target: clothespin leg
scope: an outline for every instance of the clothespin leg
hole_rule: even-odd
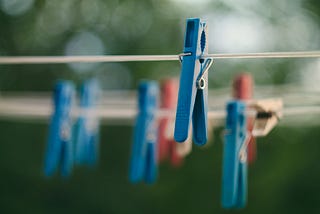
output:
[[[236,208],[243,208],[246,206],[247,200],[247,161],[243,162],[241,162],[239,168],[238,192],[237,197]]]
[[[67,177],[70,176],[71,173],[73,168],[73,144],[72,140],[68,141],[64,141],[62,142],[64,145],[62,151],[61,169],[61,174],[63,177]]]
[[[80,117],[75,126],[76,143],[75,150],[75,162],[78,164],[84,164],[85,162],[86,152],[86,148],[85,143],[87,139],[87,138],[85,134],[84,118]]]
[[[246,142],[244,140],[246,133],[246,118],[244,113],[245,109],[244,103],[240,101],[230,101],[227,105],[226,132],[224,144],[223,161],[222,193],[222,206],[227,209],[234,208],[239,208],[244,207],[246,203],[247,187],[247,162],[240,159],[240,152]]]
[[[152,142],[147,144],[147,149],[146,168],[145,181],[147,184],[151,184],[155,183],[157,176],[157,163],[156,142]]]
[[[129,178],[130,182],[135,183],[136,183],[142,180],[145,166],[145,161],[143,157],[143,155],[147,155],[147,151],[142,151],[148,149],[141,146],[144,144],[143,140],[143,136],[144,136],[146,131],[146,127],[142,120],[138,116],[137,121],[135,126],[134,135],[134,140],[131,155],[130,169],[129,174]]]
[[[60,142],[58,135],[55,133],[58,133],[57,125],[58,123],[58,118],[53,117],[55,118],[52,118],[52,121],[50,126],[49,135],[47,146],[46,156],[45,163],[45,167],[44,171],[46,176],[52,176],[52,174],[57,170],[60,160],[62,147],[61,140]]]
[[[178,154],[177,149],[178,143],[173,140],[171,140],[170,142],[169,140],[170,148],[170,154],[171,164],[176,167],[182,166],[181,165],[183,161],[183,157]],[[178,144],[181,145],[185,145],[183,144]]]
[[[194,142],[198,145],[204,145],[207,141],[207,135],[208,137],[207,130],[207,117],[206,112],[207,104],[206,91],[204,90],[198,89],[197,95],[196,96],[195,105],[192,117],[193,121],[193,138]]]
[[[95,166],[97,164],[99,157],[99,146],[100,138],[99,134],[94,135],[96,136],[91,136],[89,141],[88,150],[88,155],[89,153],[88,160],[88,164],[91,166]]]
[[[159,128],[158,145],[158,161],[159,163],[167,159],[169,153],[169,149],[170,147],[169,142],[166,135],[166,129],[168,125],[169,122],[168,119],[164,118],[166,119],[161,119],[159,124]]]
[[[236,202],[236,198],[237,188],[238,177],[237,177],[239,169],[239,165],[237,163],[237,157],[238,159],[234,136],[230,135],[231,134],[226,134],[224,143],[223,162],[223,167],[222,188],[222,207],[227,209],[232,208],[233,208]]]

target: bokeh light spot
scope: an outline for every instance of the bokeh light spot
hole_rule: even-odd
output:
[[[103,55],[105,51],[104,45],[101,39],[95,34],[91,32],[84,31],[77,34],[72,37],[66,45],[65,50],[65,55]],[[96,68],[99,63],[69,63],[69,65],[73,70],[81,72],[88,71],[92,70],[92,69]]]
[[[29,10],[30,9],[31,9],[34,3],[34,0],[0,0],[1,8],[6,14],[13,16],[18,16],[23,14]]]

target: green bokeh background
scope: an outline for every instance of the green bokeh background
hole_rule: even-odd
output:
[[[213,141],[205,148],[194,147],[191,155],[187,157],[182,168],[174,169],[167,163],[160,165],[158,182],[152,186],[142,184],[134,185],[130,184],[127,176],[132,134],[132,126],[114,126],[110,124],[101,126],[100,162],[96,169],[76,168],[70,179],[62,179],[58,175],[50,179],[45,178],[42,172],[45,146],[48,130],[47,124],[34,121],[16,121],[1,118],[0,123],[0,213],[171,213],[227,213],[231,212],[244,213],[320,213],[320,165],[318,164],[320,151],[319,136],[319,125],[278,126],[266,137],[258,139],[258,160],[249,169],[249,192],[248,205],[244,210],[228,211],[222,209],[220,203],[221,186],[222,144],[221,134],[223,127],[215,128]],[[45,0],[35,0],[32,8],[21,15],[11,16],[3,10],[5,0],[1,0],[0,21],[0,55],[64,55],[65,45],[74,34],[84,31],[94,32],[103,42],[106,48],[106,54],[176,54],[181,52],[185,19],[189,17],[197,17],[214,18],[215,12],[235,14],[242,4],[239,0],[229,5],[221,1],[168,1],[121,1],[95,0],[105,5],[106,11],[100,11],[101,16],[111,14],[113,18],[105,19],[91,18],[95,21],[88,21],[81,11],[82,4],[90,4],[90,0],[51,1],[51,9]],[[79,72],[66,65],[0,65],[0,89],[3,94],[9,91],[50,91],[57,79],[71,79],[77,84],[90,77],[98,77],[104,89],[134,89],[141,78],[158,80],[179,75],[179,62],[148,63],[123,63],[121,68],[114,64],[100,64],[89,71]],[[313,62],[312,58],[292,60],[241,60],[217,61],[210,75],[210,89],[228,87],[234,74],[243,71],[252,73],[258,85],[298,84],[303,74],[303,66]],[[266,20],[276,26],[278,22],[302,11],[308,15],[308,20],[313,23],[315,33],[320,31],[320,2],[316,0],[277,1],[273,0],[251,9],[257,18]],[[43,32],[42,39],[36,24],[38,19],[46,10],[59,12],[59,4],[71,4],[67,17],[73,20],[69,27],[61,33]],[[145,34],[138,34],[134,29],[145,13],[152,22]],[[283,35],[281,33],[273,35],[279,42],[269,49],[255,49],[259,51],[268,51],[295,50],[289,44],[278,47]],[[320,46],[319,37],[307,37],[311,40],[300,49],[317,50]],[[121,77],[111,72],[118,69],[124,69],[130,80],[126,85],[120,85]],[[61,18],[53,13],[53,19],[44,19],[45,26],[54,26],[51,21]],[[296,11],[292,11],[291,3],[296,5]],[[137,11],[143,15],[135,19]],[[279,7],[290,9],[279,12]],[[260,11],[270,11],[267,16]],[[249,10],[251,4],[243,4]],[[214,53],[215,47],[211,47],[210,53]],[[221,26],[209,26],[216,29]],[[115,84],[110,81],[114,77]],[[119,10],[120,5],[125,9]]]

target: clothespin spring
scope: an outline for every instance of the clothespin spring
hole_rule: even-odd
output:
[[[202,70],[201,75],[197,80],[197,87],[198,89],[202,89],[203,90],[206,86],[206,82],[204,77],[207,72],[212,65],[213,63],[213,58],[208,58],[205,62],[203,67]]]
[[[252,136],[253,135],[249,132],[248,133],[247,131],[246,136],[244,140],[244,142],[241,147],[239,153],[239,159],[241,163],[245,163],[247,160],[247,148],[249,144],[250,140]]]

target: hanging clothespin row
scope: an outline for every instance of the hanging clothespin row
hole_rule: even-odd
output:
[[[245,103],[241,101],[236,100],[234,101],[230,101],[227,105],[227,110],[226,127],[224,140],[223,163],[222,190],[222,204],[223,208],[229,209],[234,208],[242,208],[246,205],[247,199],[247,166],[246,143],[248,139],[247,128],[247,118],[245,112]]]
[[[182,68],[180,77],[180,81],[175,126],[174,137],[177,142],[184,142],[188,137],[189,127],[192,118],[193,136],[194,144],[203,145],[207,142],[207,113],[208,81],[207,83],[208,75],[208,71],[213,62],[213,59],[203,57],[208,53],[207,34],[207,25],[205,22],[201,22],[199,18],[194,18],[192,19],[187,19],[187,23],[184,46],[183,54],[181,54],[182,64]]]
[[[92,166],[96,164],[98,160],[99,146],[99,119],[96,113],[96,109],[98,100],[100,95],[100,89],[97,80],[93,79],[89,79],[83,83],[80,89],[80,113],[79,118],[76,124],[76,134],[75,141],[76,139],[75,160],[76,164],[83,164],[87,165]]]
[[[159,93],[159,88],[157,83],[152,81],[144,81],[140,83],[138,91],[138,112],[134,129],[134,137],[133,144],[131,152],[131,160],[130,165],[129,178],[132,183],[136,183],[143,180],[149,184],[155,183],[157,176],[157,116]]]
[[[54,105],[53,113],[51,119],[49,127],[49,136],[47,144],[47,148],[45,160],[45,176],[52,176],[57,169],[60,163],[61,165],[61,174],[65,177],[70,175],[73,167],[73,152],[72,125],[72,117],[71,112],[74,101],[75,93],[75,89],[74,85],[70,82],[66,81],[59,81],[56,85],[54,91],[53,99]]]
[[[247,101],[252,99],[253,97],[253,93],[254,81],[251,75],[247,73],[241,73],[234,78],[233,83],[233,97],[236,99]],[[251,164],[256,160],[257,154],[257,150],[256,141],[254,137],[250,137],[247,148],[248,159],[248,163]],[[253,129],[253,125],[254,119],[252,118],[248,118],[247,121],[247,129],[249,133],[251,133]]]
[[[162,117],[159,122],[158,145],[159,150],[158,157],[158,161],[162,162],[167,159],[170,159],[171,165],[177,167],[181,165],[185,156],[191,151],[192,146],[191,142],[182,144],[178,144],[174,139],[173,132],[175,119],[170,117]],[[160,109],[167,111],[174,111],[177,103],[178,87],[178,81],[175,79],[167,79],[162,82],[161,87],[161,93],[160,97],[161,102]]]
[[[262,99],[264,100],[251,101],[253,102],[249,103],[249,107],[257,111],[253,126],[252,135],[258,137],[262,136],[266,136],[276,125],[282,117],[283,115],[283,103],[282,99]]]

